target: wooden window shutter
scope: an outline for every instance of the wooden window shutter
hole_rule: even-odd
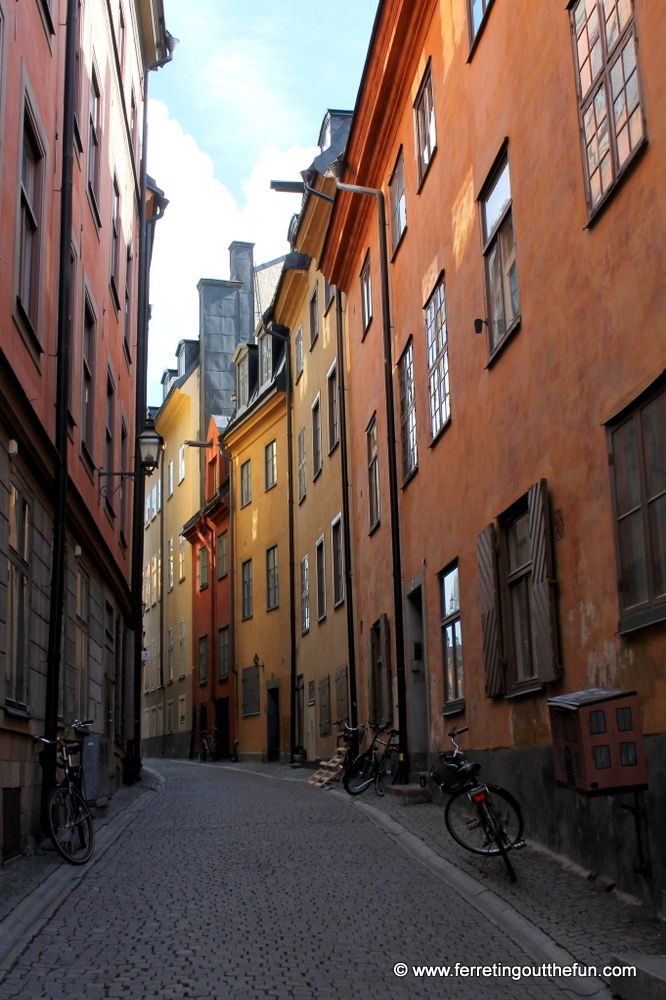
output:
[[[532,564],[532,596],[531,619],[536,674],[541,682],[545,683],[556,680],[561,674],[555,600],[554,566],[547,480],[542,479],[528,491],[529,530]]]
[[[486,697],[496,697],[505,694],[505,674],[501,646],[501,621],[497,578],[496,533],[494,525],[490,524],[479,534],[477,542],[477,552],[479,576],[481,612],[486,688]]]
[[[336,690],[336,720],[341,723],[349,723],[348,708],[348,679],[347,666],[345,665],[336,670],[335,676]]]
[[[330,703],[330,687],[329,674],[319,680],[320,707],[320,718],[319,729],[322,736],[330,734],[331,730]]]
[[[387,725],[392,721],[393,713],[392,680],[391,668],[389,623],[387,615],[383,613],[379,620],[379,646],[381,662],[380,689],[380,717],[378,721],[381,725]]]

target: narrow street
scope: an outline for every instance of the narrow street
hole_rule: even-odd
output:
[[[341,796],[312,789],[298,770],[289,781],[222,766],[160,760],[157,766],[166,779],[166,790],[152,797],[116,842],[91,867],[43,931],[33,941],[0,987],[0,997],[27,1000],[83,1000],[193,997],[244,1000],[260,997],[354,1000],[377,998],[443,997],[458,1000],[537,1000],[575,996],[547,979],[415,976],[411,966],[449,966],[536,965],[504,933],[393,842],[385,832]],[[394,965],[403,962],[410,968],[405,977],[394,974]]]

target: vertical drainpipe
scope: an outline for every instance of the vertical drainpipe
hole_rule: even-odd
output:
[[[235,528],[233,495],[233,455],[224,448],[224,435],[220,433],[218,440],[221,455],[228,461],[229,494],[229,523],[228,534],[229,542],[227,551],[229,588],[229,665],[234,677],[234,694],[235,738],[232,742],[231,753],[232,760],[237,760],[238,754],[239,732],[239,699],[238,672],[236,662],[235,624],[235,584],[234,575],[235,556],[234,533]]]
[[[148,292],[149,278],[149,254],[148,221],[146,217],[147,197],[148,105],[149,73],[171,62],[177,40],[166,30],[165,37],[167,56],[144,67],[143,82],[144,113],[143,118],[142,151],[140,171],[139,250],[138,285],[135,420],[135,440],[146,427],[147,397],[148,324],[149,316]],[[127,750],[125,778],[130,783],[141,778],[141,714],[143,626],[142,601],[143,519],[145,484],[142,472],[139,448],[135,445],[132,527],[131,591],[133,608],[132,623],[134,635],[134,721],[132,745]],[[159,213],[149,221],[153,223],[160,217]]]
[[[383,336],[385,404],[386,409],[392,558],[393,570],[393,590],[396,650],[396,667],[398,690],[398,726],[400,733],[400,745],[403,758],[400,765],[400,779],[406,783],[409,779],[409,765],[404,644],[404,627],[402,593],[402,578],[395,426],[392,368],[392,356],[388,259],[384,195],[381,190],[343,183],[336,177],[337,189],[353,193],[374,196],[377,201]]]
[[[65,49],[62,146],[61,213],[60,219],[56,389],[55,412],[55,465],[53,535],[44,730],[46,739],[54,740],[57,735],[60,666],[65,595],[68,464],[68,439],[67,414],[69,398],[70,363],[71,255],[76,53],[78,38],[78,0],[68,0]],[[47,798],[56,780],[56,745],[43,750],[42,809],[42,826],[45,820]]]
[[[161,497],[159,535],[160,557],[160,578],[159,582],[160,592],[159,631],[159,660],[160,682],[163,692],[162,741],[162,756],[165,757],[166,729],[166,686],[164,672],[164,634],[166,593],[165,580],[167,563],[165,559],[165,549],[164,545],[165,535],[164,513],[166,500],[165,477],[165,444],[163,442],[160,453],[160,493]]]
[[[357,681],[352,578],[351,527],[350,517],[348,452],[346,422],[345,375],[345,357],[342,302],[342,293],[336,288],[336,324],[337,350],[339,361],[338,386],[340,425],[341,469],[342,504],[346,607],[349,673],[349,688],[351,707],[351,724],[354,729],[358,726]]]

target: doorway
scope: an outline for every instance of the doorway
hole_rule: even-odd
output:
[[[271,682],[267,682],[266,694],[267,714],[267,758],[269,762],[277,762],[280,758],[280,699],[279,682]],[[271,683],[275,686],[267,687]]]
[[[218,746],[218,753],[220,757],[226,758],[230,756],[229,747],[230,742],[229,723],[229,697],[215,699],[216,738]]]
[[[427,667],[423,628],[423,609],[422,588],[419,584],[408,594],[406,603],[407,617],[407,690],[409,749],[412,770],[427,770],[429,735]]]

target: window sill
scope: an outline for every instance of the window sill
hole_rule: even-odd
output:
[[[80,453],[80,459],[90,479],[94,484],[94,477],[95,469],[94,462],[88,451],[85,442],[81,442]]]
[[[373,535],[379,528],[381,523],[381,519],[378,519],[373,525],[372,524],[368,533],[369,536]]]
[[[442,426],[432,438],[428,446],[429,448],[433,448],[441,439],[451,424],[451,417],[449,416]]]
[[[245,615],[241,617],[241,621],[249,621],[254,616],[251,614],[247,615]]]
[[[87,195],[89,204],[97,232],[98,239],[99,241],[99,231],[102,226],[102,222],[97,200],[97,198],[90,182],[88,182],[87,189]]]
[[[312,481],[314,482],[318,479],[322,472],[323,466],[322,464],[317,471],[314,473]]]
[[[317,333],[315,337],[310,341],[309,348],[310,353],[314,348],[318,339],[319,339],[319,333]]]
[[[5,716],[6,715],[12,718],[28,721],[32,719],[32,716],[28,710],[24,708],[16,707],[6,704],[2,707],[4,707]]]
[[[305,500],[307,495],[305,492],[303,495],[299,497],[298,502],[299,507]]]
[[[342,597],[334,603],[333,607],[335,611],[336,610],[344,605],[344,597]]]
[[[324,613],[324,614],[318,617],[318,624],[320,624],[326,620],[326,613]]]
[[[265,487],[265,492],[267,492],[272,489],[274,489],[277,485],[277,480],[276,482],[270,485]]]
[[[508,700],[511,699],[529,695],[542,693],[545,689],[545,684],[538,680],[532,680],[513,688],[512,690],[504,695],[504,698]]]
[[[172,685],[173,683],[173,678],[171,678],[167,681],[167,685],[166,686]]]
[[[408,228],[406,223],[405,225],[394,248],[393,247],[392,254],[390,259],[390,263],[393,263],[403,242],[406,233]]]
[[[199,586],[199,592],[203,592],[204,590],[208,589],[208,584],[204,584]]]
[[[477,48],[481,37],[485,29],[494,0],[489,0],[486,10],[474,37],[471,42],[470,49],[466,63],[470,63]]]
[[[199,681],[200,688],[208,684],[208,679],[206,678],[204,679]]]
[[[362,342],[363,342],[372,324],[372,316],[371,316],[368,321],[363,330],[361,341]]]
[[[466,708],[466,704],[465,699],[459,699],[459,700],[452,702],[446,704],[441,713],[442,716],[452,716],[464,712]]]
[[[404,479],[402,484],[401,489],[405,489],[406,487],[411,481],[415,476],[419,468],[417,462],[409,472]]]
[[[46,0],[38,0],[38,6],[49,44],[51,47],[51,36],[55,36],[56,33],[50,8]]]
[[[279,604],[278,604],[271,606],[267,606],[266,610],[268,614],[269,613],[273,611],[279,610]]]
[[[14,321],[29,352],[38,370],[41,375],[41,357],[45,352],[35,329],[27,313],[18,294],[15,301],[16,306],[14,314]]]
[[[416,194],[419,195],[422,189],[429,174],[432,164],[437,152],[438,147],[436,145],[431,153],[429,162],[423,171],[420,177],[418,185],[416,190]]]
[[[625,616],[618,621],[618,630],[615,634],[619,636],[630,634],[641,629],[660,622],[666,621],[666,603],[658,606],[651,608]]]
[[[330,457],[337,448],[339,444],[339,439],[338,439],[330,446],[328,452],[328,456]]]
[[[304,636],[308,634],[309,630],[309,625],[306,629],[302,629],[301,632],[301,636]]]
[[[609,203],[612,201],[615,194],[622,186],[626,178],[632,171],[637,162],[640,160],[648,145],[648,140],[646,135],[641,142],[633,152],[614,183],[601,200],[592,210],[588,205],[588,221],[584,229],[592,229],[596,225],[598,220],[604,212]]]
[[[296,376],[294,380],[294,384],[297,384],[303,375],[303,368],[301,368],[301,370],[297,372]]]
[[[509,341],[513,338],[514,334],[520,329],[521,323],[521,314],[518,314],[509,327],[502,339],[489,355],[486,369],[488,369],[494,364],[496,359],[504,350]]]

